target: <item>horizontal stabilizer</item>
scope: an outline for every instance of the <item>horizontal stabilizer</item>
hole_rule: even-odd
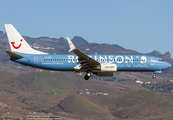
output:
[[[17,54],[7,50],[5,52],[12,58],[18,58],[16,59],[25,58],[22,56]]]

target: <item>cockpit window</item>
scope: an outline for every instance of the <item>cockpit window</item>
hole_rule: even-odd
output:
[[[163,59],[159,59],[159,61],[163,62],[164,60]]]

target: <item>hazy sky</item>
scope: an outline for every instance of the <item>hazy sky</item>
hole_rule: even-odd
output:
[[[0,0],[0,31],[5,31],[4,24],[8,23],[12,24],[18,30],[20,34],[32,37],[36,37],[47,36],[53,38],[65,37],[67,36],[71,38],[71,39],[75,36],[80,36],[87,40],[88,42],[93,43],[100,43],[117,44],[127,49],[132,49],[138,51],[142,53],[148,53],[154,50],[160,51],[162,54],[168,51],[171,51],[171,56],[173,59],[173,0]]]

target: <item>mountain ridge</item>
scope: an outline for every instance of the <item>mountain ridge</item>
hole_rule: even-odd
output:
[[[103,44],[95,43],[90,43],[86,40],[83,38],[79,36],[74,36],[74,38],[72,40],[75,45],[80,49],[85,50],[81,48],[85,47],[86,48],[85,51],[85,52],[89,52],[87,53],[92,54],[88,51],[92,49],[93,49],[99,54],[118,54],[117,52],[113,52],[113,50],[110,50],[109,52],[110,47],[115,49],[114,51],[118,50],[117,51],[119,52],[120,50],[120,54],[138,54],[150,54],[155,56],[159,56],[161,55],[165,56],[169,58],[171,58],[170,52],[168,51],[164,53],[166,54],[162,54],[158,51],[154,50],[152,52],[148,53],[140,53],[134,50],[126,49],[123,47],[119,45],[115,44],[101,43]],[[34,38],[27,36],[23,36],[26,41],[31,45],[35,43],[36,43],[44,47],[55,47],[53,48],[58,49],[57,47],[62,46],[59,48],[69,49],[68,43],[67,40],[62,37],[58,38],[51,38],[46,36],[42,37]],[[0,44],[7,46],[5,47],[9,47],[6,33],[5,33],[2,31],[0,31],[0,39],[4,42]],[[95,47],[106,48],[105,51],[106,52],[99,52],[99,51],[94,49]],[[59,50],[57,51],[61,51],[60,54],[61,54],[63,50]],[[87,48],[85,46],[87,46],[91,48],[87,49]],[[127,52],[122,52],[122,51],[126,51]],[[95,52],[91,53],[94,54],[95,54]],[[84,46],[83,46],[84,44],[86,45]],[[54,42],[56,43],[51,43]],[[57,43],[56,45],[54,44]],[[106,50],[107,49],[109,50]]]

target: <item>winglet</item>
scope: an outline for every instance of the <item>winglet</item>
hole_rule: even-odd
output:
[[[76,50],[76,48],[68,36],[67,39],[70,49],[68,52],[73,51],[75,48]]]

